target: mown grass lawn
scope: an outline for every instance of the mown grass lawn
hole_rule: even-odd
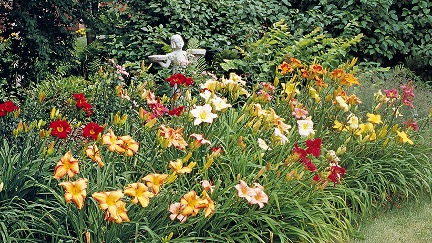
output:
[[[399,208],[395,208],[387,212],[378,215],[371,221],[361,226],[359,230],[359,238],[352,241],[354,242],[373,243],[387,242],[398,243],[403,243],[407,242],[414,243],[423,243],[432,242],[432,203],[430,199],[424,199],[418,202],[408,202]]]

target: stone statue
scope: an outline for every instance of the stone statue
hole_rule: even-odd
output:
[[[186,68],[187,66],[201,56],[205,56],[206,50],[204,49],[188,49],[187,51],[183,51],[184,43],[183,39],[180,35],[176,34],[171,37],[171,47],[173,51],[165,55],[155,55],[149,56],[149,60],[158,64],[165,68],[172,66],[172,72],[173,74],[182,72],[182,69]]]

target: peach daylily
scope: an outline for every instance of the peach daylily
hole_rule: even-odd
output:
[[[125,148],[125,153],[129,156],[133,156],[134,154],[138,152],[139,147],[139,143],[135,141],[135,140],[131,138],[132,137],[128,135],[126,136],[121,136],[120,139],[121,140],[123,141],[123,145],[122,146],[124,150]]]
[[[197,195],[195,191],[190,191],[181,198],[180,203],[182,207],[182,215],[188,216],[193,215],[191,216],[196,216],[201,208],[205,208],[207,203],[207,200],[203,200],[198,196]]]
[[[152,192],[156,195],[158,194],[160,190],[160,186],[165,182],[168,176],[168,174],[150,174],[141,179],[146,180],[146,184],[147,186],[152,188]]]
[[[211,199],[207,192],[208,191],[203,191],[202,196],[206,202],[204,204],[204,216],[207,217],[211,216],[214,213],[215,209],[214,201]]]
[[[171,212],[171,215],[169,216],[171,220],[175,220],[177,218],[182,223],[184,223],[188,217],[181,214],[182,205],[178,202],[175,203],[171,204],[170,205],[168,211]]]
[[[107,211],[105,216],[105,220],[109,221],[113,221],[117,223],[118,224],[122,223],[123,221],[128,222],[130,222],[130,220],[127,214],[126,203],[120,200],[119,201],[115,203],[116,209],[116,217],[113,216],[110,211]]]
[[[99,204],[99,207],[103,210],[108,210],[107,213],[109,213],[109,217],[114,219],[118,219],[120,217],[118,213],[118,207],[117,202],[121,201],[121,199],[123,195],[122,191],[118,190],[119,191],[98,192],[93,193],[92,196]]]
[[[96,145],[95,143],[95,145],[91,145],[87,146],[86,150],[85,151],[87,156],[93,161],[98,163],[99,167],[103,168],[104,164],[100,155],[100,151]]]
[[[122,146],[124,142],[117,137],[112,130],[113,129],[109,129],[109,132],[106,134],[102,136],[102,140],[103,144],[108,145],[108,150],[110,150],[112,152],[116,151],[116,152],[120,153],[124,153],[125,151],[125,150]]]
[[[249,202],[251,203],[249,204],[258,204],[260,208],[262,208],[264,207],[264,203],[267,203],[268,201],[268,197],[264,191],[264,187],[259,184],[255,184],[255,186],[253,189],[255,193],[255,194]]]
[[[241,180],[240,179],[240,183],[234,186],[237,189],[238,195],[240,198],[244,198],[249,202],[251,201],[253,196],[255,196],[256,193],[253,188],[250,188],[245,181]]]
[[[62,186],[65,191],[65,193],[64,197],[67,203],[71,202],[71,201],[75,203],[75,204],[78,209],[82,209],[83,207],[87,192],[86,193],[87,186],[87,182],[88,180],[84,178],[81,178],[74,182],[68,181],[57,184],[60,186]]]
[[[70,151],[68,151],[58,162],[55,168],[54,173],[54,178],[56,179],[60,179],[64,177],[67,174],[69,178],[71,178],[75,175],[79,173],[79,171],[78,160],[72,157],[72,155]]]
[[[142,183],[131,183],[133,184],[129,184],[124,190],[124,193],[129,196],[134,197],[131,201],[134,204],[140,203],[142,207],[147,207],[149,204],[149,199],[153,197],[154,195],[152,192],[148,191],[148,187]]]
[[[215,186],[212,185],[210,181],[206,180],[202,180],[201,183],[202,186],[205,191],[210,191],[210,193],[212,193],[214,189]]]
[[[183,167],[183,163],[182,159],[177,159],[176,161],[172,161],[169,163],[169,167],[174,170],[175,173],[179,174],[190,173],[192,170],[192,168],[188,167],[189,166]]]

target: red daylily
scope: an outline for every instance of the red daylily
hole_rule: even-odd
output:
[[[73,94],[73,96],[76,100],[76,105],[78,108],[82,108],[84,103],[87,103],[84,93],[81,93],[77,94]]]
[[[9,101],[3,102],[5,103],[0,104],[0,117],[3,116],[4,116],[8,113],[13,111],[19,109],[14,103],[8,100]]]
[[[314,139],[316,140],[312,140],[308,139],[306,142],[306,146],[308,147],[306,150],[307,153],[312,155],[317,158],[321,155],[321,148],[322,140],[319,138]]]
[[[194,80],[192,78],[188,77],[187,78],[184,74],[178,73],[176,74],[174,74],[168,78],[166,78],[166,81],[169,82],[170,86],[175,86],[176,84],[179,85],[190,86],[194,84]]]
[[[328,179],[336,184],[336,183],[340,184],[340,179],[341,181],[342,177],[345,173],[346,169],[336,164],[337,165],[332,165],[330,168],[330,174],[328,175]]]
[[[185,109],[185,107],[184,106],[180,106],[178,107],[177,107],[173,109],[168,112],[168,115],[172,116],[176,115],[174,116],[180,116],[181,114]]]
[[[166,113],[169,112],[169,109],[164,106],[163,104],[159,103],[155,103],[153,104],[149,104],[149,106],[152,110],[155,115],[158,116],[162,116]]]
[[[104,129],[105,128],[101,126],[96,123],[90,122],[83,128],[83,136],[87,138],[90,137],[96,140],[98,136]]]
[[[50,123],[49,128],[51,128],[52,129],[51,134],[52,136],[56,136],[61,139],[63,139],[67,137],[67,136],[72,130],[70,126],[66,120],[57,120]]]

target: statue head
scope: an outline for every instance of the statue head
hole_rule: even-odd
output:
[[[176,34],[171,37],[171,48],[175,49],[178,48],[182,49],[184,45],[184,42],[181,36],[177,34]]]

